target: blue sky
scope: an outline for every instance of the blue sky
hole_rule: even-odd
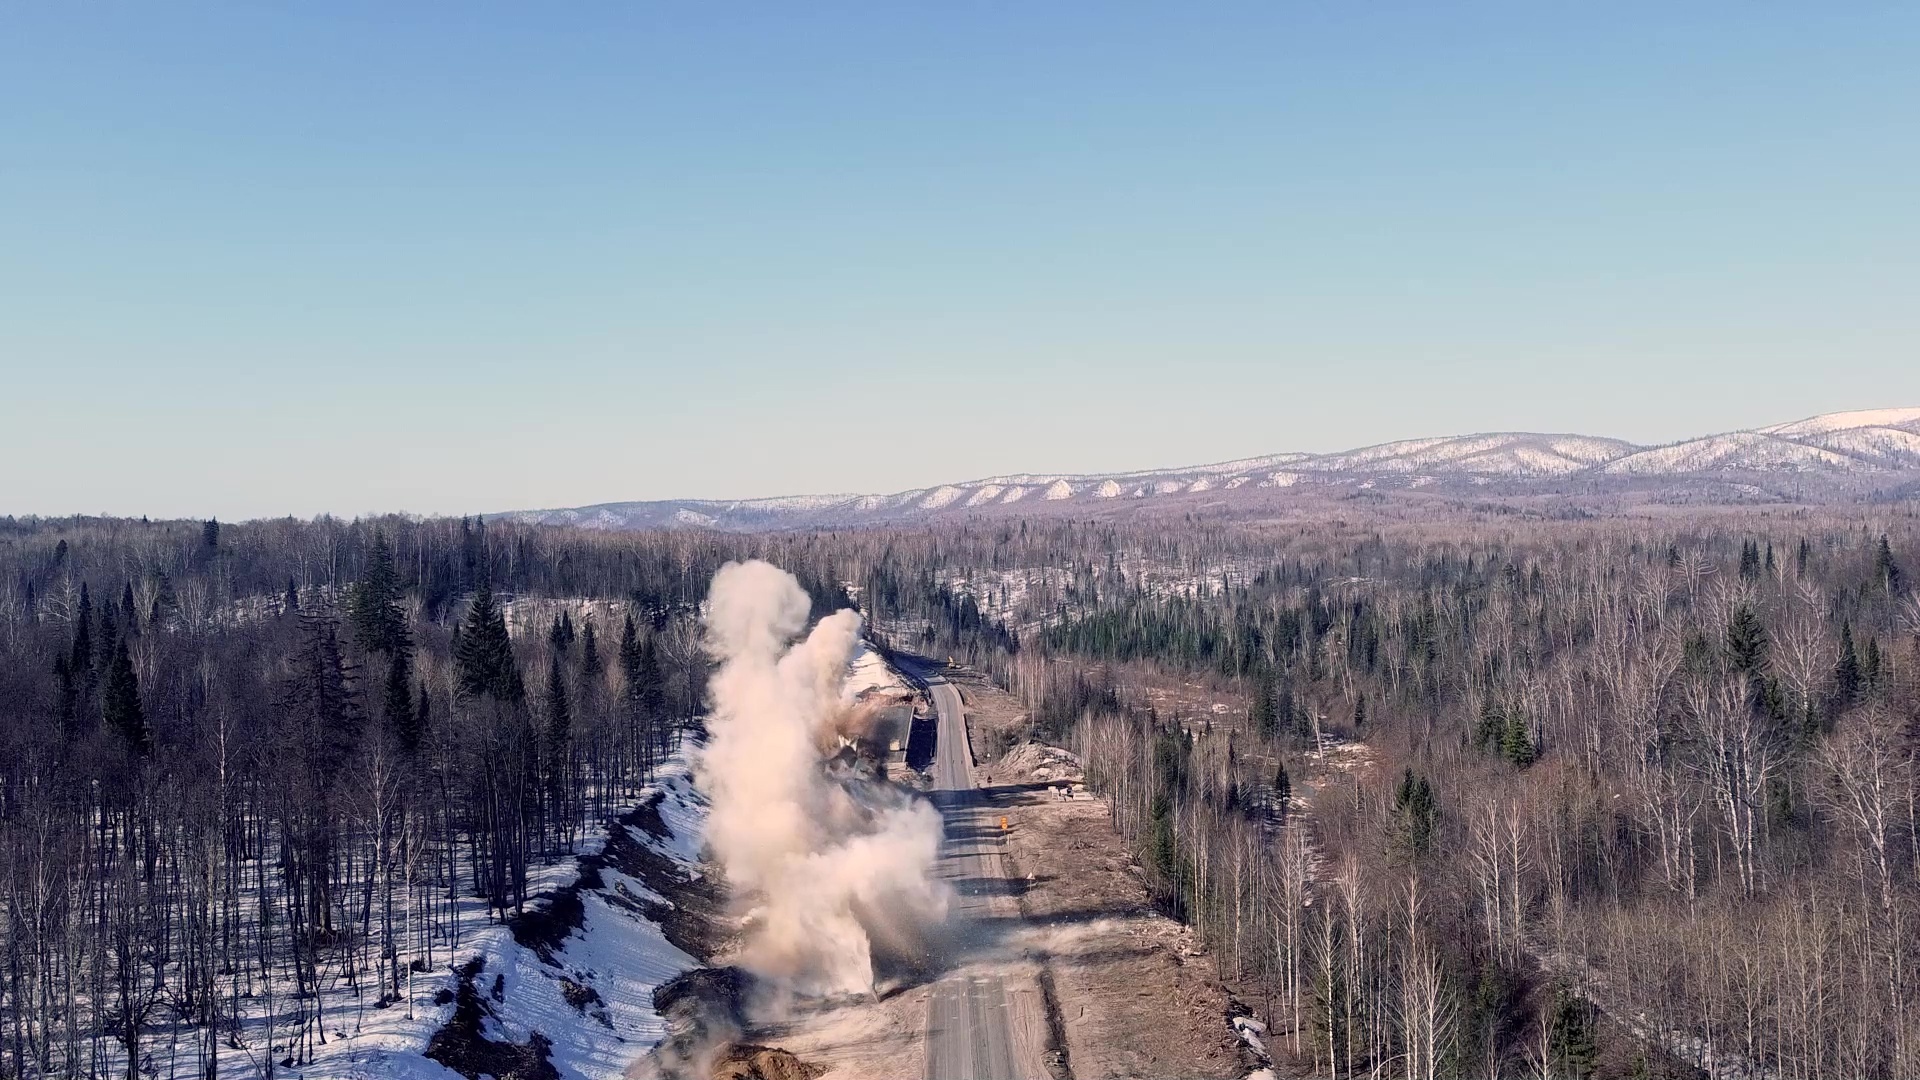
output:
[[[12,5],[0,26],[0,513],[277,514],[480,511],[637,498],[896,489],[1011,470],[1117,470],[1479,430],[1570,430],[1656,442],[1845,408],[1920,404],[1920,7],[1909,5],[1014,5],[178,5]]]

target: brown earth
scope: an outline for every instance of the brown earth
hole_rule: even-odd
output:
[[[970,728],[982,761],[995,811],[1007,817],[1007,858],[1032,948],[1050,982],[1050,1008],[1062,1026],[1071,1076],[1084,1080],[1146,1076],[1238,1078],[1257,1066],[1229,1026],[1229,994],[1189,930],[1153,909],[1139,868],[1109,822],[1106,802],[1084,795],[1062,799],[1058,792],[1080,778],[1061,753],[1026,742],[1026,714],[1011,696],[976,678],[961,681]]]

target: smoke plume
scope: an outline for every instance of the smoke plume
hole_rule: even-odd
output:
[[[720,666],[711,681],[710,737],[697,778],[710,800],[708,839],[737,896],[751,899],[740,963],[756,975],[799,994],[826,996],[873,991],[876,955],[913,954],[926,929],[944,919],[949,891],[934,873],[942,831],[939,812],[923,800],[833,762],[835,752],[870,716],[846,695],[846,671],[860,640],[861,619],[849,609],[822,618],[801,641],[810,611],[810,599],[792,575],[764,561],[726,564],[712,581],[706,618],[707,648]]]

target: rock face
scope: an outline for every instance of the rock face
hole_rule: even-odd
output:
[[[715,1063],[742,1033],[744,1022],[743,1004],[751,978],[737,966],[692,969],[661,985],[653,994],[653,1005],[666,1026],[667,1035],[651,1052],[640,1074],[658,1080],[702,1080],[714,1074]]]
[[[813,1080],[825,1069],[805,1063],[787,1050],[738,1041],[745,1030],[744,1002],[751,988],[751,977],[737,967],[694,968],[663,985],[654,993],[654,1004],[669,1032],[635,1074],[653,1080]]]

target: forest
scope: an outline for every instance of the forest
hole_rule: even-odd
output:
[[[1095,547],[1024,573],[977,572],[967,588],[1025,636],[1003,677],[1031,703],[1040,735],[1076,748],[1170,912],[1193,923],[1226,979],[1270,1004],[1283,1046],[1321,1076],[1920,1076],[1920,1018],[1914,1006],[1920,903],[1920,605],[1907,569],[1920,561],[1913,513],[1723,512],[1640,520],[1330,521],[1109,534]]]
[[[1920,763],[1920,530],[1911,509],[1666,511],[1635,518],[1455,510],[1443,516],[1350,504],[1273,518],[982,519],[928,527],[755,534],[598,531],[468,519],[156,522],[94,518],[0,522],[0,1076],[275,1075],[368,1010],[402,1007],[410,975],[444,969],[465,934],[520,910],[536,873],[619,811],[701,711],[707,669],[696,618],[711,573],[730,558],[765,557],[796,573],[821,612],[855,604],[887,645],[972,665],[1026,701],[1033,737],[1075,749],[1166,912],[1193,925],[1219,975],[1273,1021],[1272,1043],[1322,1076],[1920,1076]]]

